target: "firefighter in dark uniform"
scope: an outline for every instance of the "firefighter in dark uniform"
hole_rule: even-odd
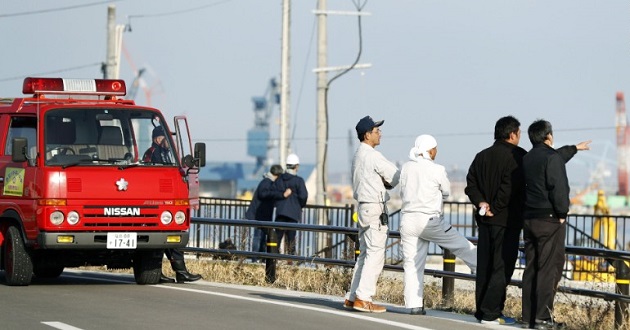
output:
[[[169,164],[173,164],[171,157],[171,152],[168,145],[164,130],[161,126],[156,126],[152,132],[152,138],[153,142],[151,147],[143,154],[143,161],[148,163]],[[162,274],[160,280],[161,283],[173,283],[176,281],[180,283],[196,281],[202,278],[202,276],[197,274],[193,274],[188,271],[185,264],[184,253],[178,249],[166,249],[165,253],[170,263],[172,268],[176,275],[176,279],[169,278]]]

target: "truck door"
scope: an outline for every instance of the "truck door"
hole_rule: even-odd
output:
[[[12,162],[12,139],[18,137],[26,138],[28,142],[27,149],[27,157],[32,160],[34,164],[37,153],[37,119],[33,116],[21,116],[11,115],[0,120],[3,130],[7,128],[4,142],[1,146],[0,157],[0,203],[2,203],[2,213],[9,208],[15,209],[21,215],[26,232],[32,232],[35,227],[35,200],[41,192],[35,177],[37,167],[28,165],[29,161],[18,163]]]
[[[192,143],[186,116],[177,116],[173,119],[175,120],[176,144],[176,153],[182,167],[187,173],[187,178],[189,190],[189,196],[191,207],[194,211],[199,208],[199,185],[198,170],[194,170],[190,171],[186,166],[182,160],[184,156],[193,154]]]

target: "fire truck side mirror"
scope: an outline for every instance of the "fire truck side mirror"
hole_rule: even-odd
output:
[[[182,163],[188,168],[193,168],[195,165],[194,160],[192,155],[187,155],[182,158]]]
[[[27,160],[27,156],[26,155],[28,142],[26,138],[21,137],[17,137],[12,139],[12,161],[16,163],[18,163],[23,162]]]
[[[198,167],[204,167],[206,162],[206,148],[205,143],[195,143],[194,150],[194,157]]]

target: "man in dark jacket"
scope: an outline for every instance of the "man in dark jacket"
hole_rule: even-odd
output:
[[[285,191],[290,188],[291,192],[289,197],[276,202],[276,222],[298,223],[301,219],[302,213],[302,209],[306,204],[308,198],[308,194],[304,180],[300,177],[296,175],[299,167],[299,160],[298,156],[294,154],[289,154],[286,161],[287,171],[281,175],[276,181],[277,188],[281,191]],[[295,238],[296,234],[296,230],[283,230],[277,229],[277,236],[278,242],[282,242],[283,236],[288,247],[284,250],[288,254],[295,254],[296,242]]]
[[[284,192],[277,189],[274,182],[283,172],[281,165],[272,165],[269,172],[264,175],[264,177],[258,185],[255,191],[251,202],[245,214],[245,218],[250,220],[269,221],[273,221],[273,212],[275,201],[283,199],[287,197],[291,194],[291,190],[287,188]],[[266,252],[266,245],[267,229],[259,228],[255,228],[252,243],[252,251],[257,252]],[[253,262],[258,261],[254,257]]]
[[[523,158],[523,164],[525,184],[524,231],[526,266],[523,276],[522,313],[523,320],[530,328],[541,329],[556,329],[558,325],[553,318],[553,303],[557,287],[562,275],[565,257],[566,218],[569,211],[569,195],[570,191],[565,164],[578,150],[588,150],[588,143],[582,143],[573,149],[560,151],[553,149],[554,138],[551,124],[544,120],[537,120],[528,128],[528,134],[533,147]]]
[[[150,148],[146,150],[143,156],[142,161],[144,162],[156,164],[175,165],[172,161],[172,154],[168,143],[168,139],[166,139],[166,135],[162,126],[158,126],[153,129],[152,134],[152,144]]]
[[[173,155],[168,147],[169,144],[163,126],[156,126],[152,132],[152,138],[153,142],[151,147],[145,151],[143,158],[143,162],[155,164],[159,164],[174,165],[171,159]],[[166,249],[165,253],[177,278],[173,279],[161,274],[160,283],[173,283],[176,281],[179,283],[190,282],[199,280],[203,277],[198,274],[193,274],[188,271],[185,263],[184,252],[179,249]]]
[[[519,237],[522,226],[522,206],[524,191],[522,161],[526,151],[518,146],[521,134],[519,121],[510,115],[496,121],[494,135],[495,143],[477,154],[469,169],[465,191],[473,205],[478,207],[479,212],[474,212],[479,231],[477,249],[476,298],[476,309],[475,316],[481,323],[514,324],[515,320],[502,314],[506,297],[506,288],[512,276],[518,254]]]

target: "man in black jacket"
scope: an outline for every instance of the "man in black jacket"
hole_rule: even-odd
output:
[[[284,171],[280,165],[272,165],[269,172],[265,174],[255,191],[251,202],[245,214],[245,218],[250,220],[267,221],[272,221],[275,202],[287,197],[291,194],[291,190],[281,191],[276,188],[274,182]],[[267,229],[259,228],[255,228],[252,243],[252,251],[257,252],[266,252],[266,247]],[[257,261],[257,258],[253,258],[252,261]]]
[[[276,222],[280,222],[297,223],[301,221],[302,209],[306,204],[308,198],[308,194],[304,180],[300,177],[296,175],[299,167],[299,160],[298,156],[294,154],[289,154],[286,161],[287,171],[281,175],[276,181],[277,190],[284,191],[290,188],[291,194],[286,198],[276,202]],[[294,255],[296,247],[296,230],[281,230],[276,230],[278,242],[281,242],[284,236],[285,242],[288,247],[285,249],[285,253]]]
[[[523,158],[523,167],[525,182],[524,233],[526,262],[526,267],[523,275],[522,306],[523,321],[533,329],[554,329],[558,327],[553,318],[553,303],[557,287],[562,275],[565,257],[566,218],[569,211],[569,186],[565,164],[578,150],[588,150],[588,142],[580,144],[572,150],[562,152],[553,149],[554,138],[551,124],[544,120],[538,120],[529,125],[528,134],[533,147]]]
[[[153,129],[152,134],[153,143],[151,147],[145,151],[143,158],[143,162],[158,164],[174,165],[171,160],[172,155],[164,129],[162,126],[158,126]],[[173,279],[161,274],[160,283],[173,283],[176,281],[179,283],[190,282],[199,280],[203,277],[198,274],[193,274],[188,271],[185,263],[184,252],[179,249],[166,249],[165,253],[177,278]]]
[[[524,187],[522,169],[522,160],[527,151],[518,146],[521,134],[519,121],[510,115],[499,119],[495,125],[494,144],[478,153],[470,166],[465,191],[473,205],[477,206],[479,212],[474,212],[479,231],[477,249],[476,298],[476,309],[475,316],[481,323],[514,324],[515,320],[502,314],[506,297],[506,288],[512,276],[518,254],[519,237],[522,226],[522,203],[524,195]]]

